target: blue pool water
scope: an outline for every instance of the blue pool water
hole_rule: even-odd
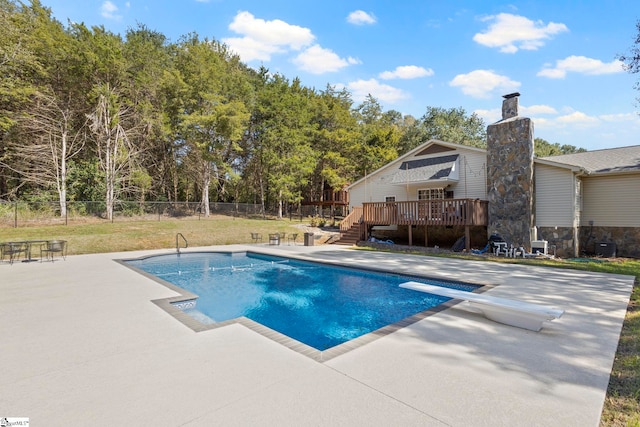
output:
[[[401,320],[445,302],[447,298],[400,288],[399,284],[410,280],[471,291],[478,286],[460,282],[450,282],[349,268],[250,253],[182,253],[126,261],[132,266],[198,295],[196,308],[190,314],[202,321],[219,322],[244,316],[319,350],[327,349]]]

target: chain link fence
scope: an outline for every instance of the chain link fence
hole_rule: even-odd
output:
[[[106,206],[103,201],[67,201],[66,213],[61,213],[60,202],[26,201],[0,201],[0,227],[19,227],[57,225],[70,225],[101,221],[107,221]],[[112,222],[124,221],[175,220],[183,220],[206,219],[202,205],[198,202],[156,202],[118,201],[114,208]],[[210,203],[210,216],[220,215],[247,218],[264,219],[276,217],[278,212],[270,211],[264,211],[261,205],[257,204],[237,203]],[[302,206],[283,211],[283,216],[293,220],[303,221],[310,217],[318,217],[327,218],[330,214],[328,209],[321,210],[318,206]]]

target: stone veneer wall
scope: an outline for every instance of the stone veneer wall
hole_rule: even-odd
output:
[[[576,256],[575,251],[576,244],[574,230],[572,227],[537,227],[537,232],[538,240],[546,240],[548,243],[548,254],[563,258],[572,258]]]
[[[628,227],[582,226],[579,230],[579,235],[581,251],[588,255],[595,255],[595,242],[612,242],[616,243],[617,257],[640,258],[640,227]]]
[[[496,231],[509,243],[530,249],[531,233],[533,221],[533,124],[530,119],[517,116],[517,97],[504,100],[503,107],[503,120],[488,126],[487,131],[487,168],[488,226],[487,231],[489,235]]]

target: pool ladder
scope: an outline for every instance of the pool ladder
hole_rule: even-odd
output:
[[[183,247],[187,248],[188,247],[188,243],[186,239],[183,235],[182,233],[177,233],[176,236],[176,250],[179,255],[180,251],[180,242],[179,238],[182,238],[182,241],[183,239],[185,246]]]

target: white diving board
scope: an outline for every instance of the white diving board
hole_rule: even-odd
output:
[[[482,294],[474,293],[438,286],[429,285],[411,281],[400,284],[400,287],[413,290],[456,299],[467,301],[471,307],[481,312],[489,319],[501,323],[534,331],[538,331],[543,327],[543,322],[553,320],[561,317],[564,311],[547,306],[519,301]]]

